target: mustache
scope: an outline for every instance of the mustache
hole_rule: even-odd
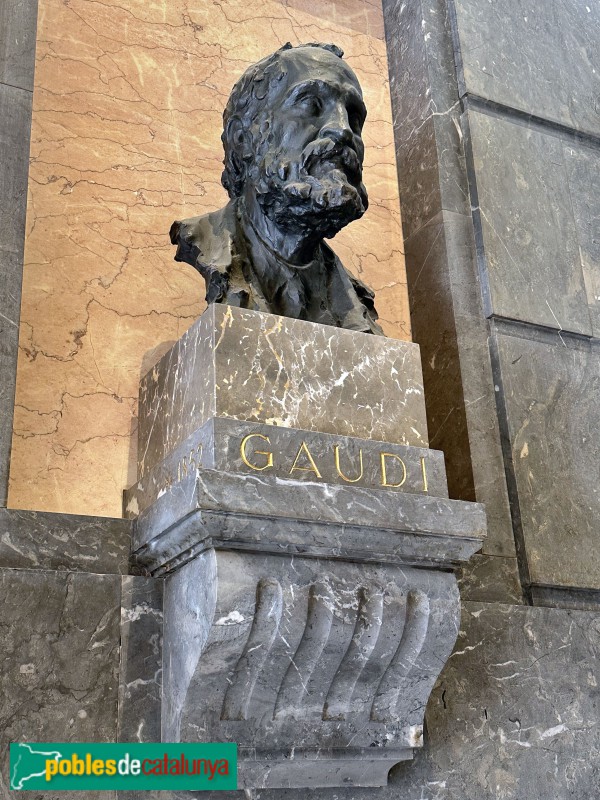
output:
[[[362,175],[362,165],[358,154],[355,149],[351,145],[329,137],[323,137],[312,142],[307,145],[302,152],[301,157],[301,165],[303,169],[310,173],[311,168],[320,163],[329,161],[340,163],[356,176]]]

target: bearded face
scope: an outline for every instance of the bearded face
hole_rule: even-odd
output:
[[[253,119],[247,121],[244,135],[245,191],[250,191],[256,197],[264,215],[282,229],[296,234],[331,238],[348,223],[362,216],[367,209],[368,197],[362,178],[364,147],[361,136],[366,110],[357,78],[347,64],[335,55],[317,48],[306,47],[288,51],[280,56],[278,74],[260,84],[264,104]]]

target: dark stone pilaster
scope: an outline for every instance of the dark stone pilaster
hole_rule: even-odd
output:
[[[495,400],[495,386],[487,341],[489,332],[483,306],[476,256],[462,128],[460,122],[462,110],[457,83],[449,10],[445,0],[425,0],[407,3],[387,0],[384,4],[400,188],[406,252],[407,276],[414,338],[421,346],[425,391],[431,446],[445,452],[450,496],[485,503],[488,519],[488,537],[482,552],[493,559],[466,566],[462,587],[468,596],[513,602],[519,595],[514,543]],[[490,581],[490,569],[498,570]]]
[[[5,0],[0,7],[0,153],[0,196],[2,200],[2,213],[0,220],[0,506],[6,506],[11,442],[19,327],[29,152],[36,31],[37,0]]]
[[[530,600],[547,596],[544,587],[557,590],[551,597],[566,597],[565,592],[595,591],[600,583],[600,568],[590,556],[589,536],[600,509],[600,497],[595,485],[598,443],[593,420],[600,299],[600,259],[597,199],[600,192],[600,15],[596,5],[505,1],[481,4],[472,0],[384,1],[413,331],[421,347],[431,446],[445,451],[450,495],[485,502],[489,520],[489,537],[482,556],[461,578],[468,597],[498,600],[499,581],[514,602],[515,563]]]

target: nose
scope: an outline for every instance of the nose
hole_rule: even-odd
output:
[[[323,138],[330,138],[345,145],[352,145],[354,140],[353,132],[350,126],[347,111],[345,107],[342,103],[337,103],[329,109],[325,120],[321,129],[320,134]]]

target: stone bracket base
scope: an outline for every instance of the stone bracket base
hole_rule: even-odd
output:
[[[366,749],[351,749],[337,752],[321,753],[313,751],[295,751],[285,756],[261,758],[259,753],[252,758],[245,756],[241,750],[238,756],[238,789],[259,788],[265,789],[290,788],[379,787],[387,785],[387,779],[390,769],[398,763],[413,759],[413,750],[408,748],[377,755]]]
[[[236,741],[240,752],[240,780],[245,787],[384,786],[389,769],[399,761],[411,758],[413,748],[421,747],[425,706],[434,684],[455,643],[461,607],[455,577],[450,572],[284,555],[207,550],[167,577],[165,582],[162,741]]]

